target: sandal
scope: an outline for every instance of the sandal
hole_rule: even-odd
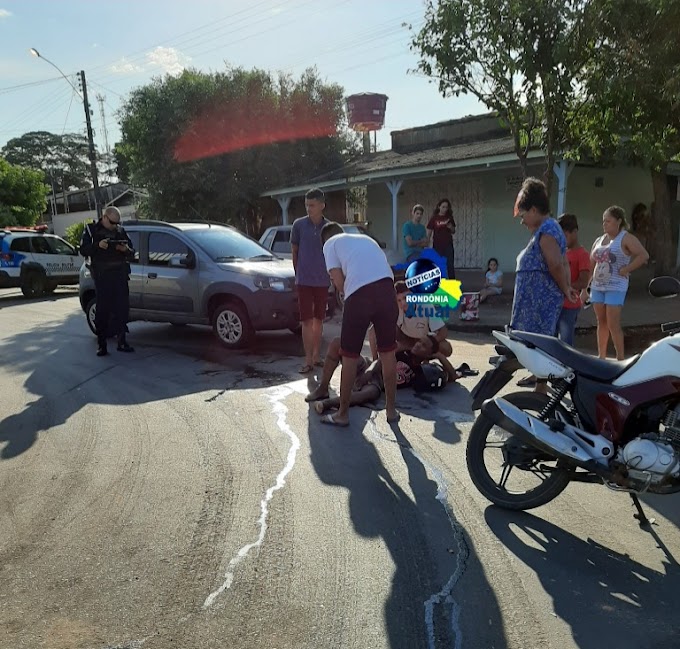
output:
[[[456,372],[461,376],[465,376],[469,377],[474,376],[478,376],[480,371],[471,369],[467,363],[462,363],[457,369],[456,367]]]
[[[311,392],[305,397],[305,401],[309,403],[322,400],[330,398],[327,391],[322,394],[317,394],[318,388]]]
[[[305,374],[309,373],[313,371],[313,366],[308,364],[301,366],[298,372],[301,374]]]
[[[329,414],[324,416],[320,419],[321,423],[334,426],[341,427],[348,427],[350,422],[340,422],[335,420],[333,414]]]
[[[323,368],[322,367],[324,366],[324,361],[325,360],[321,359],[315,362],[314,361],[314,366]]]

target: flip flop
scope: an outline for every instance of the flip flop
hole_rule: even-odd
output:
[[[334,419],[334,415],[329,414],[324,416],[320,419],[321,423],[334,426],[341,427],[349,427],[349,422],[345,423],[343,422],[339,422]]]
[[[306,374],[313,371],[313,366],[311,365],[302,365],[298,371],[301,374]]]
[[[309,403],[326,399],[330,398],[329,397],[329,395],[327,391],[326,393],[321,395],[313,396],[316,391],[315,389],[315,391],[309,394],[305,397],[305,401]]]
[[[468,376],[466,377],[474,376],[478,376],[480,371],[471,369],[467,363],[462,363],[457,369],[456,367],[456,372],[463,376]]]
[[[323,359],[319,359],[321,360],[315,362],[314,365],[314,366],[323,368],[322,367],[324,366],[324,361]]]

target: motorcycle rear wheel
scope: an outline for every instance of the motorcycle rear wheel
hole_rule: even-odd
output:
[[[488,470],[484,458],[484,453],[487,448],[487,440],[493,429],[502,430],[481,413],[471,429],[467,445],[467,466],[471,479],[481,494],[497,506],[511,510],[527,510],[536,508],[553,500],[566,488],[570,481],[570,473],[556,459],[552,459],[553,470],[549,472],[541,484],[522,493],[512,493],[493,479]],[[511,394],[503,397],[515,406],[536,416],[547,404],[550,398],[546,395],[526,391]],[[550,413],[551,418],[557,415],[567,423],[574,424],[573,419],[564,407],[558,405],[554,413]],[[522,446],[530,457],[534,453],[537,458],[536,465],[545,463],[550,460],[538,450]],[[505,431],[501,431],[507,436],[507,440],[500,444],[519,444],[517,440]],[[502,464],[504,476],[507,469],[507,477],[517,465]],[[529,471],[520,467],[520,471]]]

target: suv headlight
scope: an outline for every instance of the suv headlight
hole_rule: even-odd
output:
[[[254,283],[256,287],[262,290],[270,290],[280,292],[285,292],[291,290],[287,281],[282,278],[262,276],[256,276],[254,279]]]

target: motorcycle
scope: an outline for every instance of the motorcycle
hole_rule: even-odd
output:
[[[649,524],[637,497],[640,493],[671,494],[680,492],[680,325],[680,321],[663,324],[660,329],[667,335],[639,354],[623,361],[603,360],[581,352],[553,337],[513,330],[495,331],[497,356],[490,359],[492,365],[472,391],[474,411],[481,410],[471,430],[467,445],[467,466],[475,487],[491,502],[505,509],[524,510],[536,508],[553,500],[572,482],[602,484],[614,490],[629,493],[638,512],[635,516],[643,526]],[[495,397],[522,367],[549,384],[548,394],[524,391]],[[650,281],[649,292],[655,298],[677,297],[680,293],[680,281],[671,277],[660,277]],[[500,479],[495,479],[486,464],[486,457],[500,453],[495,469],[500,471]]]

